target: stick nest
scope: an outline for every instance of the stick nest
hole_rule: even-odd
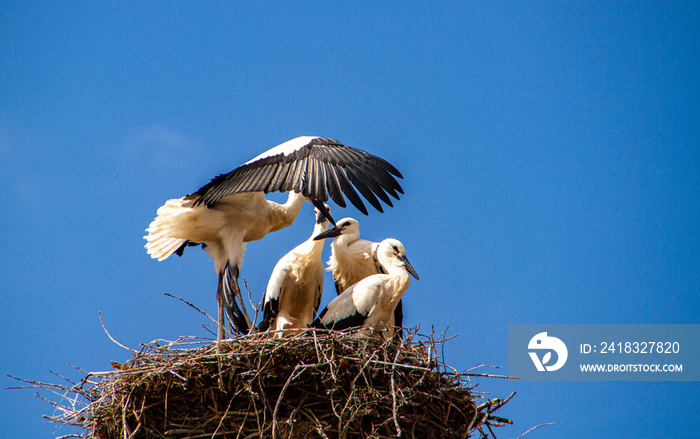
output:
[[[495,376],[468,372],[460,373],[438,360],[438,348],[445,341],[410,333],[403,341],[387,341],[355,331],[348,332],[304,330],[290,338],[274,339],[268,334],[255,334],[221,342],[218,354],[216,344],[202,339],[187,338],[172,342],[155,341],[144,345],[141,351],[133,351],[133,358],[124,364],[112,362],[113,371],[88,374],[81,382],[66,386],[25,381],[61,396],[59,403],[44,398],[56,408],[56,416],[46,417],[55,422],[79,427],[84,431],[71,437],[110,439],[163,438],[422,438],[464,438],[474,434],[484,437],[493,436],[492,426],[501,426],[511,421],[495,416],[494,412],[509,400],[491,399],[475,391],[469,380],[471,376]]]

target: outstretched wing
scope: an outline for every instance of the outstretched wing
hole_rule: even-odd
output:
[[[325,202],[330,198],[341,207],[346,207],[343,193],[354,206],[364,214],[369,214],[358,192],[376,209],[383,212],[380,200],[392,207],[390,196],[397,199],[404,192],[395,177],[403,178],[400,172],[392,165],[383,159],[356,148],[347,146],[338,141],[322,137],[312,137],[306,136],[292,139],[269,150],[230,172],[216,177],[196,192],[199,197],[195,202],[195,206],[203,203],[209,206],[224,197],[241,192],[284,192],[293,190],[311,199]]]

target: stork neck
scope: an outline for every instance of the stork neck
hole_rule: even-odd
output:
[[[300,193],[294,192],[293,190],[289,192],[287,202],[283,205],[285,216],[293,222],[297,217],[305,200],[306,202],[306,197]]]
[[[314,253],[322,253],[325,242],[325,239],[314,240],[313,238],[319,234],[325,231],[328,227],[328,222],[323,224],[315,224],[312,235],[307,239],[307,242],[310,242]]]
[[[270,227],[265,233],[277,231],[292,224],[297,217],[306,198],[301,194],[290,191],[288,197],[287,202],[283,204],[279,204],[272,202],[268,202],[269,210],[268,214]],[[265,235],[261,235],[259,239],[260,239]]]
[[[400,300],[410,284],[410,276],[407,270],[403,267],[392,265],[388,270],[390,277],[388,281],[388,289],[391,293],[385,299],[384,305],[388,307],[395,307]]]
[[[350,233],[348,234],[342,234],[333,240],[331,244],[332,248],[339,247],[347,247],[359,240],[359,233]]]

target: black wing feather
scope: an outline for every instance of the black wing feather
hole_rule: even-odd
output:
[[[383,168],[395,176],[402,179],[404,178],[400,172],[392,165],[388,162],[380,157],[368,154],[372,162],[376,162],[377,165]]]
[[[352,174],[355,178],[351,180],[353,184],[371,204],[381,212],[382,210],[381,206],[373,195],[367,195],[370,191],[374,194],[376,194],[391,207],[391,202],[382,189],[386,187],[391,194],[398,196],[391,188],[401,188],[397,181],[383,168],[375,163],[376,157],[363,151],[352,148],[342,148],[330,149],[327,151],[319,151],[316,156],[322,160],[328,160],[327,155],[332,155],[335,159],[336,163],[347,165],[342,167],[348,174]],[[346,195],[349,193],[343,188]]]
[[[325,325],[326,328],[336,330],[342,330],[350,328],[363,326],[366,319],[366,316],[360,314],[356,312],[356,313],[344,318],[337,321],[331,322]]]
[[[292,161],[288,163],[289,169],[286,177],[279,189],[282,192],[287,192],[293,189],[294,185],[294,177],[300,164],[298,161]]]
[[[327,306],[321,313],[314,321],[311,325],[311,327],[325,329],[342,330],[350,328],[362,326],[366,320],[366,316],[364,316],[356,312],[353,314],[340,320],[331,322],[327,324],[322,323],[322,320],[328,310]]]
[[[356,174],[356,170],[350,167],[349,166],[346,170],[350,180],[355,187],[373,207],[383,213],[382,207],[372,191],[368,187],[362,179]]]
[[[378,179],[378,175],[371,173],[366,173],[361,165],[354,168],[353,169],[355,173],[367,186],[374,194],[391,207],[393,207],[392,203],[390,199],[386,194],[382,188],[381,183]]]
[[[289,164],[282,163],[278,163],[273,172],[271,177],[270,182],[267,186],[264,191],[265,193],[269,193],[278,191],[281,187],[286,177],[287,173],[289,169]]]
[[[326,164],[326,174],[329,178],[327,179],[328,187],[328,192],[332,200],[342,208],[346,208],[346,204],[342,194],[339,178],[336,172],[336,169]]]
[[[324,202],[328,201],[328,196],[325,185],[325,172],[322,171],[322,163],[312,157],[307,159],[307,166],[308,192],[306,195],[317,200]]]
[[[239,193],[247,192],[251,191],[254,186],[255,188],[256,181],[260,172],[263,168],[259,168],[255,169],[252,169],[245,172],[241,181],[241,184],[239,188],[235,191]]]
[[[360,167],[366,173],[371,173],[379,183],[384,190],[396,199],[400,199],[397,191],[403,194],[403,190],[397,181],[383,168],[376,165],[373,162],[369,161]]]
[[[368,212],[361,199],[357,194],[353,188],[349,181],[346,173],[343,168],[340,167],[336,169],[336,173],[340,182],[342,192],[347,196],[348,200],[361,212],[366,215],[368,215]]]
[[[305,194],[303,195],[308,196],[308,191],[306,181],[307,180],[306,173],[307,164],[308,158],[304,158],[299,161],[299,165],[293,178],[293,189],[295,192]]]
[[[278,314],[279,310],[279,298],[281,291],[276,298],[272,298],[264,303],[263,308],[263,318],[258,326],[258,331],[262,332],[268,330],[271,326],[272,323]]]
[[[288,155],[280,154],[263,158],[254,162],[243,165],[226,174],[220,174],[194,193],[200,196],[195,202],[195,206],[203,203],[210,206],[220,199],[233,194],[244,192],[262,191],[266,193],[278,191],[283,192],[293,190],[311,198],[325,202],[329,197],[342,208],[346,206],[343,193],[357,209],[367,215],[367,211],[358,192],[374,207],[381,212],[382,206],[378,199],[391,206],[390,196],[398,199],[398,193],[404,194],[402,189],[395,177],[403,178],[400,172],[392,165],[385,160],[359,149],[349,147],[333,139],[318,137]]]

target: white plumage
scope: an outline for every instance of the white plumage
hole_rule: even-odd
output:
[[[253,163],[263,159],[279,155],[289,156],[290,155],[299,149],[310,143],[310,142],[317,137],[311,136],[302,136],[292,139],[274,147],[250,160],[243,165],[245,165]]]
[[[386,273],[377,257],[377,251],[379,243],[371,241],[360,239],[360,233],[359,222],[352,218],[342,218],[336,226],[318,235],[315,239],[321,239],[335,237],[331,244],[332,252],[328,262],[327,270],[332,272],[337,294],[340,294],[352,285],[373,274]],[[403,326],[403,306],[400,300],[394,311],[394,322],[396,326]]]
[[[312,322],[319,308],[323,287],[324,271],[322,257],[324,241],[312,239],[317,235],[327,229],[329,221],[319,210],[315,209],[316,219],[312,235],[281,258],[275,266],[269,280],[265,295],[263,309],[263,319],[258,327],[259,331],[269,330],[306,329]],[[279,332],[274,335],[278,337],[287,336],[289,332]]]
[[[247,242],[261,239],[267,234],[291,225],[298,215],[304,201],[310,201],[335,224],[323,203],[330,198],[342,207],[346,206],[343,193],[361,212],[368,213],[354,186],[376,209],[383,211],[377,198],[392,206],[388,194],[397,199],[402,190],[395,177],[403,178],[397,169],[383,159],[331,139],[320,137],[298,137],[271,149],[227,174],[217,176],[196,192],[181,198],[169,200],[157,211],[158,215],[147,230],[147,252],[160,261],[175,253],[181,255],[187,246],[201,244],[213,260],[219,279],[217,298],[219,306],[219,329],[216,335],[220,341],[224,336],[224,309],[234,330],[244,333],[252,326],[241,297],[238,280]],[[264,192],[289,192],[287,203],[280,204],[264,199]]]
[[[261,192],[248,192],[228,196],[217,202],[214,208],[210,208],[205,205],[194,205],[198,195],[194,194],[178,199],[168,200],[165,205],[158,209],[158,215],[148,228],[146,249],[153,257],[162,260],[177,252],[181,253],[189,243],[201,243],[214,262],[215,269],[219,276],[219,283],[217,291],[217,301],[219,305],[219,329],[216,337],[221,340],[224,336],[223,318],[225,310],[233,328],[244,333],[250,328],[251,322],[244,307],[237,280],[244,258],[247,242],[258,240],[269,233],[291,225],[298,214],[305,199],[303,195],[291,191],[286,204],[279,204],[266,200]]]
[[[334,238],[331,244],[331,255],[328,262],[327,270],[332,272],[337,294],[341,293],[350,286],[370,275],[382,272],[381,267],[376,257],[377,243],[359,238],[360,234],[359,222],[352,218],[344,218],[337,222],[337,226],[317,235],[315,239]]]
[[[392,337],[395,332],[394,310],[410,284],[410,275],[420,279],[407,258],[404,246],[397,240],[389,238],[382,241],[377,250],[377,258],[387,272],[386,274],[375,274],[367,277],[350,287],[332,301],[314,322],[312,326],[340,330],[352,327],[361,326],[367,327],[371,332],[378,331],[387,339]]]

